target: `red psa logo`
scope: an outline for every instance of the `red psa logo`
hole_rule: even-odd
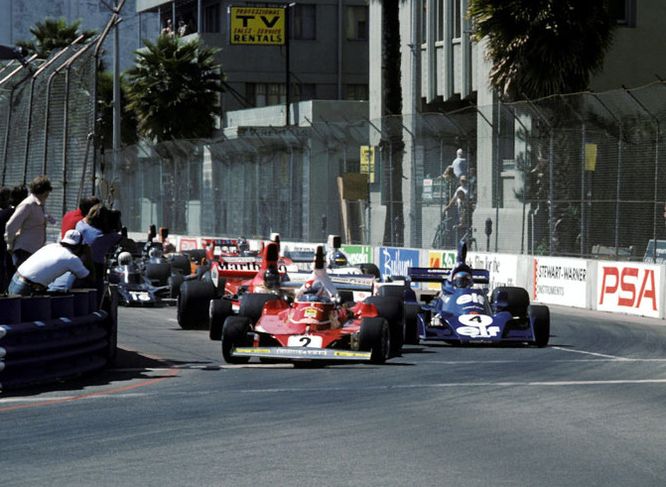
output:
[[[617,294],[617,305],[624,307],[640,308],[644,299],[652,301],[652,309],[657,311],[657,301],[654,270],[648,269],[641,269],[633,267],[624,267],[621,272],[615,267],[604,267],[601,288],[599,305],[603,304],[606,297],[610,298]]]

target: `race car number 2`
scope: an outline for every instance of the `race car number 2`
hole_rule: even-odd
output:
[[[322,348],[322,337],[314,335],[296,335],[288,337],[288,346],[293,347],[318,348]]]

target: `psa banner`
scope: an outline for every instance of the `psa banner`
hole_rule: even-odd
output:
[[[597,296],[596,310],[619,312],[631,314],[661,318],[661,270],[659,265],[636,264],[632,263],[613,262],[599,264],[597,274]]]
[[[585,308],[587,304],[588,286],[587,282],[588,270],[588,262],[583,260],[552,257],[535,257],[533,261],[533,270],[534,274],[532,298],[538,302]]]
[[[373,263],[372,250],[372,246],[356,245],[343,245],[341,248],[342,251],[347,257],[349,265],[356,265],[366,263]]]
[[[419,250],[410,249],[387,247],[379,247],[379,269],[383,276],[390,275],[395,275],[406,276],[409,267],[419,267]]]

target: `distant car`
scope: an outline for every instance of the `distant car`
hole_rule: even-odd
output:
[[[442,291],[427,304],[419,306],[416,315],[416,327],[419,341],[441,341],[455,345],[478,344],[526,344],[544,348],[549,343],[550,325],[549,307],[531,304],[526,290],[518,287],[497,287],[489,294],[489,272],[484,269],[472,269],[465,265],[466,249],[465,243],[461,243],[458,253],[457,265],[453,268],[410,268],[407,273],[413,282],[442,282]]]
[[[332,282],[328,278],[324,264],[323,247],[319,247],[316,253],[312,280],[307,280],[291,301],[278,294],[255,293],[243,295],[240,299],[240,307],[237,315],[228,316],[225,320],[222,331],[222,356],[227,363],[247,363],[252,356],[271,361],[335,363],[345,361],[383,363],[391,356],[401,352],[391,344],[394,338],[399,342],[404,332],[402,303],[400,299],[374,296],[363,302],[355,303],[343,303],[338,294],[331,294]]]
[[[168,286],[155,286],[145,274],[145,271],[132,261],[123,260],[125,256],[121,252],[119,261],[110,267],[108,271],[108,279],[110,284],[116,284],[119,298],[119,304],[127,306],[153,306],[162,304],[163,300],[168,294]]]

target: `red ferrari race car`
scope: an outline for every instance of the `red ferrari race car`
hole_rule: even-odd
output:
[[[247,363],[252,356],[271,361],[336,363],[345,361],[383,363],[392,355],[400,355],[404,330],[403,301],[394,297],[373,296],[360,303],[342,303],[341,295],[325,269],[323,247],[317,247],[313,273],[292,298],[289,292],[289,282],[283,282],[280,288],[283,294],[269,293],[244,294],[241,298],[238,314],[225,317],[222,332],[222,354],[227,363]],[[347,288],[354,289],[353,283],[347,280]]]

